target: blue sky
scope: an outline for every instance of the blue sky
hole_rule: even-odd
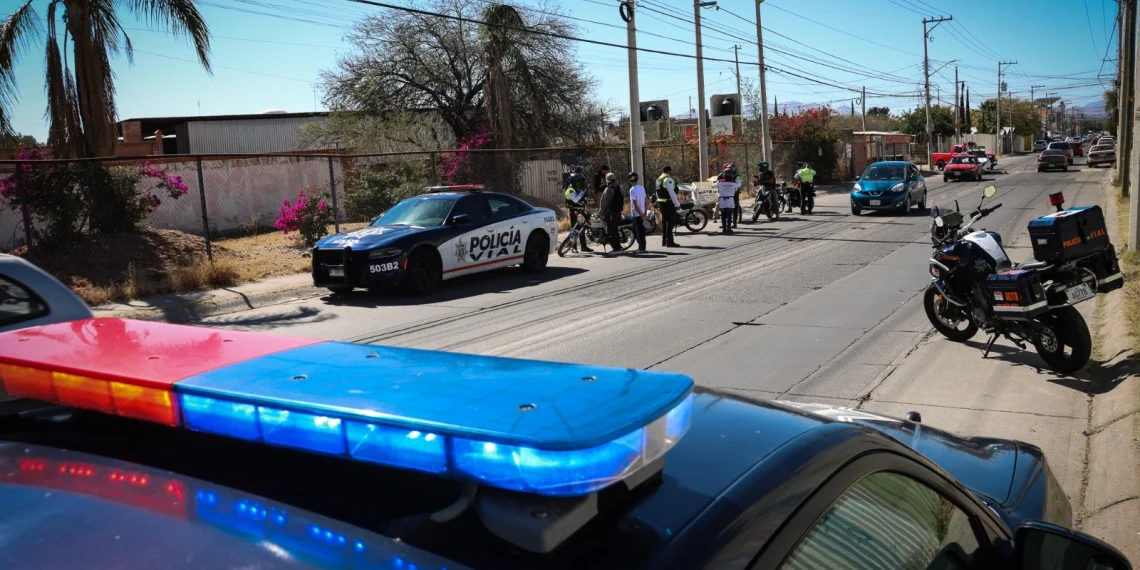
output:
[[[916,107],[922,78],[922,17],[954,15],[954,22],[941,24],[931,35],[932,69],[956,59],[932,77],[932,98],[940,85],[943,100],[952,100],[954,66],[970,88],[972,105],[995,94],[998,58],[1020,62],[1010,68],[1005,79],[1016,96],[1028,97],[1030,85],[1045,85],[1036,96],[1053,90],[1079,106],[1098,100],[1115,69],[1115,62],[1101,63],[1105,54],[1115,59],[1115,3],[1111,0],[1004,0],[958,3],[929,0],[764,0],[763,11],[767,65],[788,73],[768,72],[769,101],[846,104],[859,95],[851,91],[865,85],[871,94],[866,104],[900,110]],[[385,10],[340,0],[198,0],[198,4],[213,33],[213,77],[201,70],[187,44],[129,17],[123,19],[136,49],[133,67],[123,57],[114,62],[120,119],[179,115],[257,113],[272,108],[293,112],[321,110],[318,73],[335,65],[337,55],[353,49],[341,39],[354,20]],[[702,9],[704,57],[733,60],[733,45],[740,45],[741,76],[758,76],[754,2],[750,0],[719,0],[721,10]],[[646,0],[638,2],[638,47],[694,55],[693,4],[687,0]],[[639,53],[640,100],[669,99],[671,114],[685,113],[691,96],[696,108],[696,67],[694,59]],[[12,119],[17,130],[44,138],[43,47],[40,41],[21,59],[16,70],[20,96]],[[628,103],[627,55],[624,49],[577,43],[577,57],[599,81],[597,97],[623,107]],[[583,38],[624,45],[626,36],[615,0],[562,0],[560,5]],[[734,64],[708,61],[705,66],[706,95],[735,92]],[[548,11],[552,0],[517,0],[521,5]],[[41,18],[46,14],[47,0],[33,2]],[[387,0],[393,5],[411,5],[411,0]],[[9,0],[0,12],[3,16],[15,2]]]

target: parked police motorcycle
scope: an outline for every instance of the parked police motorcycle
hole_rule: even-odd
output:
[[[579,234],[584,232],[588,242],[606,247],[610,245],[605,222],[598,213],[587,216],[583,215],[578,217],[578,222],[572,227],[558,247],[557,253],[561,258],[571,251],[578,252]],[[628,214],[623,216],[618,228],[621,250],[629,249],[635,242],[635,236],[633,229],[634,217]]]
[[[765,215],[769,220],[774,221],[778,220],[784,205],[784,199],[781,189],[783,184],[774,186],[770,190],[766,187],[762,185],[758,186],[757,195],[752,208],[752,222],[756,222],[760,215]]]
[[[1044,361],[1057,373],[1072,373],[1084,367],[1090,359],[1092,348],[1091,337],[1086,322],[1073,305],[1122,287],[1124,283],[1114,248],[1109,241],[1099,206],[1064,209],[1061,192],[1049,197],[1058,212],[1030,221],[1029,230],[1036,261],[1015,267],[1003,249],[1001,236],[996,232],[971,230],[974,224],[1003,206],[982,207],[986,199],[996,195],[996,187],[988,186],[977,209],[970,213],[968,222],[955,204],[954,210],[932,209],[931,234],[935,252],[929,263],[931,282],[923,297],[927,317],[940,334],[960,343],[972,338],[980,328],[990,336],[985,349],[985,358],[1000,335],[1023,349],[1031,342]]]

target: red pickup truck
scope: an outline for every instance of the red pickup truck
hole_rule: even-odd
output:
[[[946,164],[950,162],[952,157],[957,154],[966,153],[975,149],[965,145],[953,145],[951,151],[946,153],[933,153],[932,160],[939,171],[943,170]],[[987,152],[986,155],[990,162],[996,166],[996,157],[991,153]]]

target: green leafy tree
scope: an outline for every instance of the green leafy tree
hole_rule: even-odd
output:
[[[506,2],[488,6],[487,0],[414,0],[408,5],[435,14],[444,14],[496,24],[478,25],[397,10],[366,17],[355,25],[345,40],[358,48],[355,53],[340,58],[336,67],[321,74],[327,103],[334,110],[379,117],[392,112],[430,112],[448,126],[455,141],[487,132],[497,133],[494,145],[546,146],[557,136],[576,143],[597,141],[609,111],[589,96],[596,84],[576,59],[571,41],[522,32],[520,28],[574,36],[576,29],[551,6],[541,12],[516,8]]]
[[[832,120],[834,111],[827,108],[821,109],[807,109],[795,114],[782,114],[773,118],[770,125],[770,129],[773,140],[792,142],[790,163],[805,161],[811,163],[822,180],[830,180],[835,178],[839,156],[836,147],[842,139]],[[779,173],[790,178],[790,173]]]
[[[1118,92],[1116,88],[1103,92],[1102,98],[1105,112],[1108,118],[1105,122],[1105,128],[1109,131],[1115,133],[1117,128],[1119,117]]]
[[[932,131],[935,136],[949,136],[955,134],[954,123],[954,118],[952,110],[946,107],[931,105],[931,117]],[[901,132],[912,135],[925,134],[926,130],[926,106],[920,106],[913,110],[902,114],[899,120],[899,128]]]
[[[123,54],[133,63],[133,47],[120,20],[122,12],[129,12],[153,27],[187,39],[193,45],[200,64],[209,72],[210,33],[193,0],[49,0],[44,23],[46,27],[46,89],[48,104],[49,131],[47,142],[55,156],[65,158],[113,155],[117,139],[114,76],[110,63],[112,57]],[[0,23],[0,134],[12,135],[11,107],[17,96],[15,67],[20,57],[44,32],[31,0],[27,0]],[[72,51],[70,59],[64,55],[70,42]]]
[[[1035,109],[1034,105],[1028,100],[1016,98],[1009,100],[1004,98],[1001,102],[1001,125],[1003,129],[1011,125],[1011,116],[1015,134],[1034,134],[1040,130],[1040,111]],[[977,110],[972,112],[973,126],[978,129],[978,133],[993,134],[997,126],[997,99],[991,98],[982,102]]]
[[[873,107],[867,110],[867,114],[870,118],[870,116],[886,117],[890,116],[890,109],[887,107]]]

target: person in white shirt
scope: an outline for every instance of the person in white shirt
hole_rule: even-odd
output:
[[[736,193],[742,183],[733,163],[729,163],[718,177],[717,181],[718,195],[718,204],[721,214],[722,234],[730,234],[734,233],[732,229],[733,220],[735,216],[736,200]]]
[[[645,229],[643,223],[646,213],[646,192],[643,186],[639,182],[639,175],[635,172],[630,172],[628,178],[630,186],[629,191],[630,208],[633,219],[633,229],[638,246],[638,252],[646,252],[646,244]]]

